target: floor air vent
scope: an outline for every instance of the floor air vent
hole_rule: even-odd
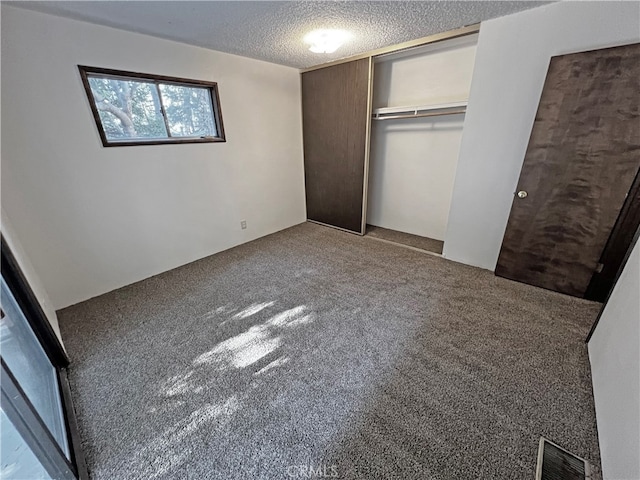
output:
[[[588,480],[591,478],[589,464],[583,459],[574,455],[562,448],[546,439],[541,437],[539,446],[536,476],[536,480]]]

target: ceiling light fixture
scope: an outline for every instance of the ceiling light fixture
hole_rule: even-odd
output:
[[[351,38],[352,35],[348,32],[344,30],[328,29],[319,29],[308,33],[304,38],[304,42],[310,45],[309,50],[315,53],[333,53],[346,41]]]

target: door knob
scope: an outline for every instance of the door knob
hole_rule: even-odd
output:
[[[529,194],[525,191],[523,190],[517,192],[517,196],[522,199],[527,197],[528,195]]]

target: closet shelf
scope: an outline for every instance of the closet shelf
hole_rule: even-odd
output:
[[[374,109],[372,113],[372,119],[378,120],[426,117],[433,116],[448,115],[466,113],[467,101],[460,101],[441,104],[425,105],[417,106],[387,107]]]

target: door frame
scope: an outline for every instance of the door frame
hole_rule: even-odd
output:
[[[82,449],[75,411],[72,400],[67,370],[70,364],[70,360],[54,330],[51,325],[17,261],[3,235],[0,234],[0,245],[1,257],[0,268],[2,272],[2,276],[46,354],[57,373],[59,391],[70,452],[70,461],[75,477],[81,480],[89,480],[87,467]],[[39,448],[28,443],[30,448]],[[49,433],[43,425],[44,431]],[[37,422],[31,422],[37,426]],[[14,385],[19,389],[19,385]]]
[[[627,258],[629,245],[634,243],[636,231],[640,224],[640,169],[639,169],[629,191],[601,255],[599,261],[599,268],[593,275],[585,294],[585,299],[602,302],[607,298],[617,279],[621,264],[625,262]]]
[[[368,199],[369,169],[370,163],[371,138],[372,120],[373,94],[374,68],[374,61],[373,57],[369,57],[369,74],[368,81],[367,104],[367,119],[365,137],[364,173],[363,180],[362,218],[360,235],[366,235]]]
[[[615,288],[632,252],[640,238],[640,225],[636,230],[636,231],[630,244],[621,262],[610,290],[609,291],[589,332],[585,340],[585,344],[589,342],[598,325],[601,318],[604,312],[615,289]]]

